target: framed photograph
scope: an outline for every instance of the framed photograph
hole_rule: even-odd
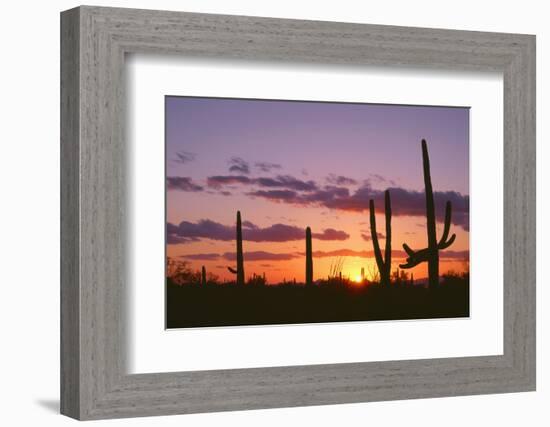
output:
[[[535,36],[111,8],[83,6],[61,14],[61,200],[61,413],[82,420],[524,391],[535,390]]]

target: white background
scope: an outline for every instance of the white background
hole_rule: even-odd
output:
[[[502,149],[502,77],[500,73],[484,73],[413,70],[393,70],[382,67],[363,67],[359,70],[339,67],[301,66],[245,61],[207,61],[132,54],[127,60],[128,92],[128,121],[131,173],[131,193],[128,219],[131,224],[129,299],[130,303],[130,372],[135,373],[319,364],[502,354],[502,213],[503,160]],[[164,104],[166,94],[277,99],[288,99],[428,105],[470,106],[470,145],[471,293],[470,318],[429,320],[209,328],[164,331],[164,239],[165,235]]]
[[[33,425],[50,426],[67,425],[73,421],[57,415],[59,374],[59,107],[59,11],[79,4],[71,1],[27,2],[3,4],[1,34],[3,42],[1,73],[0,180],[2,203],[0,211],[0,324],[2,328],[2,349],[0,359],[3,369],[0,389],[2,406],[0,417],[3,425]],[[548,80],[550,73],[550,30],[543,2],[532,0],[519,2],[463,0],[459,3],[434,1],[408,1],[366,2],[341,0],[337,2],[282,0],[261,2],[252,0],[140,1],[112,1],[95,4],[118,6],[355,22],[493,31],[537,33],[538,117],[538,218],[548,218],[548,168],[541,167],[550,161],[547,144],[549,128],[543,119],[550,116]],[[550,338],[546,324],[550,321],[549,298],[544,268],[538,266],[538,392],[479,396],[240,412],[108,421],[109,425],[141,426],[156,425],[219,426],[296,425],[300,424],[362,426],[367,425],[441,427],[487,424],[501,426],[545,426],[549,424],[550,374],[547,363]],[[547,224],[543,220],[538,223],[539,260],[542,267],[549,254],[542,242],[549,239]]]

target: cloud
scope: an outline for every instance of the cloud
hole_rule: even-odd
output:
[[[375,203],[375,208],[378,213],[384,213],[384,191],[375,189],[368,185],[361,187],[351,194],[346,187],[328,186],[306,194],[288,190],[260,190],[246,193],[251,196],[264,198],[274,202],[302,205],[313,205],[338,210],[354,212],[369,212],[369,202],[372,198]],[[393,216],[425,216],[425,197],[424,192],[396,187],[389,188],[391,199]],[[442,221],[444,217],[444,208],[447,200],[452,202],[452,223],[468,231],[469,217],[469,196],[452,191],[434,192],[434,200],[436,207],[437,220]]]
[[[203,191],[203,187],[193,182],[192,178],[188,177],[172,176],[174,177],[167,177],[167,190],[177,190],[187,192],[199,192]]]
[[[257,162],[253,165],[262,172],[268,173],[275,169],[280,169],[283,167],[279,164],[268,162]]]
[[[367,180],[367,183],[370,183],[370,181],[373,181],[379,184],[388,184],[392,186],[393,186],[397,185],[395,181],[391,179],[388,179],[379,174],[375,174],[371,173],[370,175],[369,173],[369,180]]]
[[[308,194],[301,194],[293,190],[258,190],[247,193],[247,195],[264,198],[276,202],[303,205],[326,205],[331,201],[338,198],[345,198],[349,197],[349,190],[343,187],[325,186],[324,188]]]
[[[194,161],[196,158],[196,153],[189,152],[185,151],[180,151],[182,152],[175,152],[176,158],[173,160],[178,163],[185,164]]]
[[[253,223],[249,221],[245,220],[246,221],[242,221],[242,227],[247,228],[254,229],[258,229],[259,227]]]
[[[364,250],[360,251],[344,248],[346,249],[340,249],[329,251],[313,251],[312,255],[317,258],[336,257],[353,257],[370,258],[374,258],[374,254],[373,250]],[[401,255],[405,256],[406,255],[404,251],[392,251],[392,255]]]
[[[362,231],[361,236],[364,241],[372,241],[372,238],[370,232],[363,232]],[[385,239],[385,237],[382,233],[378,232],[377,233],[377,237],[380,239]]]
[[[181,255],[180,258],[182,258],[192,260],[215,260],[220,258],[220,255],[216,253],[204,253],[200,254],[193,254]]]
[[[301,180],[289,175],[279,175],[275,178],[261,177],[254,180],[253,183],[261,187],[268,188],[274,188],[272,187],[282,188],[299,191],[309,192],[317,189],[317,186],[315,182],[310,180],[306,181]]]
[[[229,171],[232,172],[236,172],[245,174],[249,174],[250,172],[250,167],[248,162],[247,162],[243,159],[239,157],[232,157],[229,161]]]
[[[250,186],[254,185],[261,188],[281,188],[294,191],[309,192],[317,190],[317,184],[313,181],[304,181],[289,175],[279,175],[274,178],[270,177],[249,178],[248,176],[242,175],[219,175],[215,176],[211,176],[207,178],[207,184],[209,187],[218,189],[223,186],[228,185],[246,185]]]
[[[291,260],[295,258],[301,257],[301,255],[296,253],[274,253],[262,251],[254,251],[250,252],[244,252],[243,257],[245,261],[286,261]],[[225,259],[229,261],[235,261],[237,255],[233,252],[226,252],[221,256]]]
[[[314,238],[319,240],[323,240],[338,241],[346,240],[350,237],[349,234],[343,231],[337,230],[331,228],[327,228],[329,229],[325,229],[322,233],[312,233],[312,238]]]
[[[236,237],[236,231],[235,226],[230,226],[221,224],[208,219],[203,219],[195,223],[186,221],[182,221],[178,226],[168,222],[167,229],[167,242],[172,244],[193,242],[199,239],[207,239],[223,241],[233,241]],[[257,242],[285,242],[305,239],[305,229],[298,227],[279,223],[263,228],[256,225],[248,221],[244,221],[242,225],[242,230],[243,240]],[[316,239],[328,241],[341,241],[349,238],[349,234],[343,231],[329,228],[319,233],[313,233],[312,237]]]
[[[299,201],[298,193],[294,191],[286,190],[257,190],[259,191],[248,192],[247,195],[264,198],[275,202],[294,203],[298,203]]]
[[[336,175],[331,173],[325,180],[331,184],[340,186],[343,185],[355,185],[358,183],[355,179],[347,177],[340,175]]]
[[[168,234],[166,240],[167,244],[182,244],[189,243],[199,240],[197,239],[191,239],[183,237],[173,234]]]
[[[219,175],[217,176],[211,176],[207,178],[207,184],[209,187],[218,189],[219,188],[226,185],[245,184],[250,184],[253,182],[249,177],[241,175]]]
[[[191,243],[199,240],[197,238],[189,237],[182,236],[178,234],[178,227],[171,223],[167,223],[166,232],[166,240],[167,244],[180,244]]]

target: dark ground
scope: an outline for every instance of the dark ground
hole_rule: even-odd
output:
[[[281,324],[357,321],[469,317],[469,285],[467,280],[456,281],[441,284],[437,289],[428,289],[418,285],[412,286],[392,285],[385,287],[375,284],[362,286],[335,284],[315,285],[308,287],[301,285],[253,285],[237,286],[233,284],[177,285],[168,280],[166,300],[167,316],[167,328]]]

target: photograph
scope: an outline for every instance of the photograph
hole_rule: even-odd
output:
[[[166,181],[166,328],[181,328],[469,317],[469,108],[460,106],[433,106],[173,96],[165,96]]]

